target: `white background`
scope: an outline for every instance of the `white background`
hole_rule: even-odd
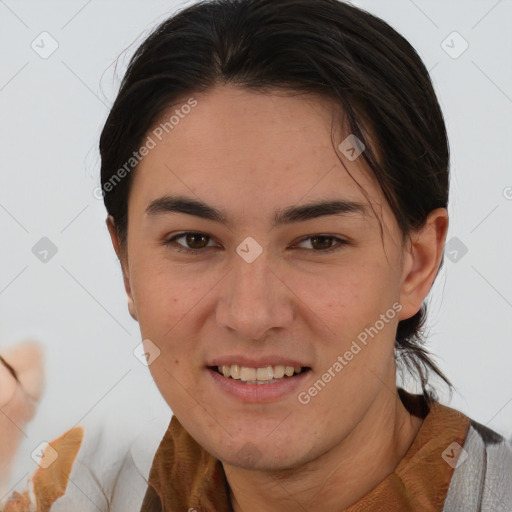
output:
[[[29,453],[43,440],[51,440],[76,424],[109,426],[135,433],[149,420],[168,411],[147,370],[131,353],[140,341],[138,326],[128,314],[121,276],[104,221],[106,214],[103,203],[92,194],[99,183],[98,138],[129,57],[151,29],[175,10],[179,3],[168,1],[65,0],[59,1],[0,0],[0,223],[2,244],[0,254],[0,349],[30,338],[42,343],[46,358],[47,387],[36,417],[26,428],[12,481],[35,469]],[[452,151],[449,240],[457,236],[469,251],[455,263],[447,259],[430,296],[430,348],[458,390],[450,402],[446,396],[444,402],[505,435],[512,436],[512,268],[512,30],[512,2],[508,0],[449,1],[405,0],[365,0],[355,3],[387,21],[411,42],[423,59],[432,76],[446,118]],[[441,44],[455,30],[469,43],[469,48],[456,60],[446,53]],[[57,51],[44,60],[30,46],[46,30],[59,44]],[[43,237],[48,237],[59,251],[45,264],[35,257],[31,248]],[[460,50],[461,39],[450,37],[448,44]],[[122,54],[115,73],[113,62]]]

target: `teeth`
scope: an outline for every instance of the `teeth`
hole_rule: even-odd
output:
[[[230,377],[237,380],[254,383],[266,382],[278,379],[282,379],[285,375],[289,377],[293,376],[295,372],[297,374],[301,373],[301,366],[296,367],[279,365],[256,368],[245,367],[240,365],[223,365],[217,367],[219,372],[226,377]]]
[[[238,365],[232,365],[230,368],[230,376],[234,379],[240,379],[240,366]]]
[[[280,365],[278,366],[273,367],[273,376],[275,379],[279,379],[285,376],[285,367],[281,365]]]
[[[245,381],[252,381],[256,380],[256,369],[247,367],[241,367],[240,372],[240,380]]]
[[[273,378],[273,370],[272,366],[267,366],[269,367],[262,368],[258,368],[256,371],[256,380],[262,381],[266,381],[274,379]]]

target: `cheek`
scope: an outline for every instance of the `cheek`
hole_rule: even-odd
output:
[[[295,291],[300,298],[305,297],[300,303],[300,315],[309,319],[309,327],[318,334],[315,338],[321,368],[326,371],[333,366],[339,356],[343,357],[344,379],[338,379],[339,384],[345,379],[356,387],[373,373],[383,375],[393,357],[394,340],[398,321],[396,308],[400,306],[396,299],[398,295],[392,276],[388,274],[389,270],[379,263],[361,262],[360,266],[354,266],[339,272],[330,272],[329,279],[317,276],[302,280],[301,284],[297,281]]]
[[[172,268],[168,262],[156,261],[148,259],[147,261],[141,260],[131,268],[131,276],[132,294],[137,312],[139,323],[142,331],[147,330],[152,332],[156,332],[168,330],[195,307],[204,293],[202,283],[178,267]]]
[[[326,325],[338,329],[340,325],[344,327],[343,332],[347,334],[354,334],[353,329],[358,327],[363,328],[377,320],[380,314],[390,308],[398,295],[398,286],[389,272],[380,262],[361,261],[356,264],[336,268],[331,266],[320,274],[310,275],[297,275],[295,279],[290,276],[289,282],[293,282],[293,291],[303,305],[305,310],[309,308],[310,312],[316,313]]]

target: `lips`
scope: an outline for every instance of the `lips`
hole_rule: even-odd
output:
[[[280,378],[275,378],[267,379],[270,375],[270,371],[274,371],[272,365],[264,377],[268,380],[258,380],[255,368],[246,367],[246,375],[240,374],[239,377],[247,378],[247,380],[237,379],[230,376],[226,377],[216,366],[206,368],[208,374],[214,388],[242,402],[249,403],[272,403],[289,397],[293,397],[297,390],[304,386],[304,382],[310,379],[311,368],[307,367],[299,367],[300,373],[293,371],[292,376],[285,375]],[[233,365],[228,368],[231,373]],[[252,380],[255,376],[256,380]]]
[[[277,354],[254,357],[248,357],[240,353],[215,357],[208,361],[206,369],[213,380],[215,387],[219,386],[223,391],[245,402],[270,402],[282,398],[308,378],[312,368],[306,362]]]

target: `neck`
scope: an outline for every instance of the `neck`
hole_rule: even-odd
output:
[[[356,425],[349,435],[323,455],[299,467],[275,472],[253,471],[227,465],[223,465],[230,488],[231,498],[234,512],[280,512],[284,509],[308,510],[310,512],[324,512],[337,511],[347,508],[356,503],[394,471],[414,440],[423,420],[410,414],[402,403],[395,387],[395,394],[391,393],[387,387],[383,386],[382,390],[360,423]]]

